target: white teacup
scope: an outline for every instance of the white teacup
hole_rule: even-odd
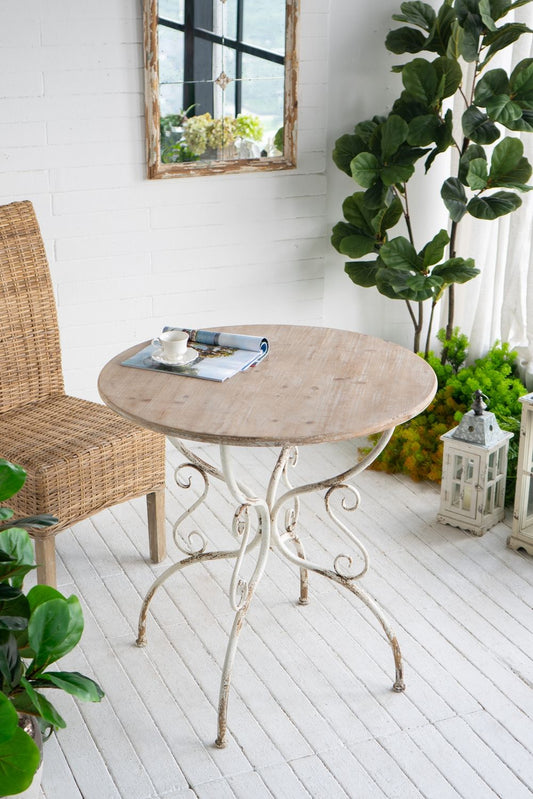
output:
[[[177,361],[185,355],[187,349],[188,335],[186,332],[179,330],[168,330],[152,341],[153,344],[161,348],[161,353],[164,359],[170,361]]]

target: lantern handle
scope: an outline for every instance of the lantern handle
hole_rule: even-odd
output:
[[[483,415],[483,411],[487,408],[487,404],[483,401],[488,399],[488,397],[482,393],[479,389],[474,392],[473,397],[472,409],[476,416]]]

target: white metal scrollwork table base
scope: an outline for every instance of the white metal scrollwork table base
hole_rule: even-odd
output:
[[[147,611],[155,592],[170,576],[195,563],[225,559],[234,559],[228,599],[235,614],[222,670],[219,697],[217,747],[225,746],[231,674],[240,632],[257,586],[265,570],[270,551],[275,551],[300,570],[300,604],[308,603],[308,572],[314,572],[344,587],[365,604],[380,623],[392,649],[395,670],[393,690],[404,691],[401,649],[383,610],[358,582],[368,569],[369,561],[365,547],[331,505],[334,494],[340,494],[342,511],[356,511],[360,500],[358,490],[349,482],[371,464],[389,442],[395,426],[425,408],[435,392],[435,376],[423,360],[400,347],[358,334],[328,329],[278,326],[258,329],[250,326],[236,329],[253,335],[268,335],[272,352],[259,366],[220,385],[206,387],[203,381],[156,373],[157,391],[142,370],[120,368],[120,363],[133,349],[116,357],[101,372],[99,390],[106,403],[126,417],[166,434],[186,459],[176,470],[176,482],[183,488],[189,488],[191,470],[203,479],[203,491],[173,526],[174,541],[184,557],[167,568],[151,585],[141,608],[137,644],[142,647],[146,642]],[[381,434],[373,449],[348,470],[317,482],[292,486],[289,469],[296,465],[299,444],[354,438],[371,433]],[[297,530],[300,496],[322,490],[327,512],[358,555],[356,570],[352,554],[337,553],[330,567],[308,560]],[[210,550],[207,538],[199,529],[186,534],[183,524],[207,498],[211,476],[224,482],[236,504],[232,526],[235,548]],[[232,446],[279,446],[279,454],[263,497],[257,497],[233,471]],[[195,454],[183,442],[183,438],[220,445],[220,469]],[[245,556],[253,558],[252,574],[247,580],[241,575]],[[332,352],[340,353],[340,363],[330,361]],[[230,420],[222,413],[234,403]],[[414,384],[406,370],[411,367]]]

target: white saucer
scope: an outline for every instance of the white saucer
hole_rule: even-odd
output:
[[[184,354],[184,355],[175,360],[169,360],[164,358],[162,349],[157,350],[150,355],[151,359],[158,363],[169,366],[182,366],[190,363],[198,358],[198,352],[192,348],[188,348]]]

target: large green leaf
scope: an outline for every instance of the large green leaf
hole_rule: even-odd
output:
[[[444,283],[448,285],[455,283],[464,283],[468,281],[479,274],[480,270],[475,267],[475,263],[473,259],[465,259],[458,257],[448,260],[434,267],[432,271],[433,275],[441,277]]]
[[[32,611],[38,606],[52,599],[65,599],[64,595],[54,588],[47,585],[35,585],[30,590],[27,595],[28,602]]]
[[[374,215],[372,211],[366,207],[364,200],[364,192],[355,192],[344,200],[342,207],[344,216],[348,223],[354,227],[358,233],[365,233],[371,236],[375,233],[372,221]]]
[[[14,558],[20,563],[26,565],[34,565],[34,548],[30,537],[27,531],[21,528],[11,528],[0,532],[0,548]]]
[[[4,693],[0,692],[0,743],[9,740],[13,735],[18,725],[18,714],[11,702]]]
[[[441,278],[418,274],[398,269],[384,268],[377,271],[377,287],[380,292],[386,296],[396,299],[401,299],[422,302],[432,297],[436,291],[438,291],[442,283]]]
[[[510,77],[510,81],[511,92],[515,100],[525,108],[533,109],[533,58],[528,58],[519,62],[513,70]]]
[[[470,160],[467,176],[467,183],[473,191],[482,191],[487,187],[488,181],[488,165],[486,159],[482,158],[478,158]]]
[[[359,257],[373,251],[376,246],[376,242],[374,234],[371,229],[369,233],[361,233],[360,229],[351,224],[347,224],[343,222],[339,222],[332,230],[331,242],[337,251],[350,257],[355,258]]]
[[[511,130],[516,131],[533,132],[533,110],[526,110],[528,109],[522,111],[522,116],[518,119],[507,123],[506,127]]]
[[[488,196],[479,196],[472,198],[468,204],[467,209],[470,214],[476,218],[487,220],[492,220],[512,212],[518,208],[522,203],[519,196],[511,192],[500,191]]]
[[[484,74],[477,84],[475,89],[474,100],[474,105],[485,107],[487,102],[496,95],[510,95],[510,83],[506,72],[502,69],[493,69]]]
[[[445,115],[444,120],[438,129],[435,137],[436,145],[437,145],[431,152],[425,162],[425,171],[428,171],[438,154],[446,151],[454,143],[453,132],[453,115],[451,109],[448,109]]]
[[[35,653],[35,662],[40,665],[53,662],[60,657],[57,653],[61,648],[64,641],[67,636],[70,622],[70,614],[67,602],[63,599],[52,599],[36,607],[31,615],[28,626],[28,636],[30,646]]]
[[[364,195],[364,201],[367,208],[376,211],[381,208],[387,203],[392,192],[389,186],[385,186],[381,179],[378,179],[375,184],[368,188]]]
[[[449,242],[449,236],[446,230],[441,229],[430,242],[427,243],[420,254],[423,263],[423,267],[426,271],[428,267],[438,263],[442,258],[446,246]]]
[[[16,636],[9,631],[0,630],[0,675],[2,679],[4,691],[10,692],[12,688],[18,684],[22,675],[23,665],[19,653]],[[0,691],[0,696],[4,695]]]
[[[99,702],[105,694],[95,681],[77,672],[47,672],[41,676],[40,681],[44,680],[74,696],[82,701]]]
[[[345,272],[355,284],[364,287],[372,287],[376,285],[376,275],[378,268],[382,265],[379,259],[374,261],[347,262],[345,265]]]
[[[525,33],[530,33],[531,29],[526,25],[522,23],[509,23],[502,26],[496,30],[492,31],[485,35],[484,40],[484,45],[488,47],[485,58],[481,66],[485,65],[497,52],[507,47],[516,41]]]
[[[26,530],[31,529],[39,529],[49,527],[57,524],[58,519],[50,514],[40,514],[38,515],[13,519],[9,526],[7,523],[0,524],[0,530],[5,529],[12,524],[15,526]]]
[[[342,254],[355,259],[359,258],[372,252],[376,251],[376,243],[375,238],[360,234],[352,234],[352,235],[344,237],[340,243],[340,245],[337,249]]]
[[[410,122],[407,139],[408,143],[415,146],[425,146],[435,141],[439,130],[441,126],[441,122],[439,118],[436,114],[427,114],[413,118]]]
[[[399,115],[409,124],[414,118],[424,115],[428,113],[427,105],[414,98],[406,91],[402,91],[401,96],[393,103],[392,113]]]
[[[366,145],[358,135],[346,134],[337,139],[332,155],[333,160],[337,167],[351,177],[351,170],[350,166],[351,162],[356,155],[366,149]]]
[[[433,8],[424,2],[419,2],[415,0],[414,2],[403,2],[401,5],[401,14],[395,14],[391,16],[395,21],[406,22],[421,28],[426,31],[431,31],[436,19],[436,14]]]
[[[493,121],[498,122],[507,127],[515,121],[521,118],[522,114],[522,108],[507,95],[496,95],[486,102],[487,113]]]
[[[390,299],[398,300],[405,299],[404,297],[400,296],[389,280],[388,278],[389,274],[395,275],[395,271],[381,265],[376,274],[376,287],[379,292]]]
[[[479,0],[455,0],[454,5],[459,24],[464,25],[467,20],[471,17],[478,17],[481,25],[481,15],[479,7]]]
[[[391,203],[383,209],[381,209],[372,221],[372,225],[375,232],[382,237],[383,237],[386,231],[394,227],[399,221],[403,213],[403,209],[401,201],[395,196]]]
[[[422,271],[422,260],[411,243],[404,236],[399,236],[385,243],[380,250],[380,257],[387,267],[392,269]]]
[[[386,35],[385,45],[388,50],[395,54],[411,53],[412,54],[417,53],[423,50],[426,42],[426,38],[422,32],[409,27],[402,27],[391,31]]]
[[[462,126],[465,137],[479,144],[491,144],[499,138],[500,134],[499,130],[492,120],[475,106],[471,106],[463,113],[462,120]]]
[[[61,594],[59,598],[54,597],[39,604],[32,611],[28,630],[29,644],[34,654],[35,662],[39,665],[52,663],[64,656],[74,648],[79,641],[83,632],[84,625],[82,608],[77,597],[73,595],[66,600]],[[31,605],[34,600],[32,595],[33,589],[27,594]],[[48,636],[48,627],[52,627],[50,637],[44,640],[46,634]],[[68,622],[65,630],[65,609],[68,615]],[[42,646],[42,650],[36,649],[36,644]],[[62,610],[58,608],[62,602]],[[57,627],[53,629],[56,622]]]
[[[383,162],[386,162],[396,153],[407,137],[408,127],[407,123],[398,115],[391,114],[382,127],[381,134],[381,155]]]
[[[67,724],[48,699],[38,692],[34,688],[28,680],[22,677],[20,683],[24,686],[26,695],[37,712],[40,717],[55,728],[65,728]]]
[[[454,35],[454,30],[457,28],[456,15],[451,3],[443,3],[438,10],[436,19],[431,33],[426,43],[425,49],[449,57],[449,49],[450,41]]]
[[[415,173],[415,166],[408,164],[404,164],[393,163],[383,167],[380,173],[380,176],[383,183],[387,187],[405,183]]]
[[[354,131],[355,135],[361,139],[366,145],[363,149],[373,151],[372,143],[375,136],[382,124],[386,121],[387,117],[380,115],[375,115],[369,120],[365,120],[356,124]]]
[[[17,558],[12,556],[0,549],[0,581],[4,583],[9,580],[12,582],[13,587],[17,589],[21,587],[23,577],[36,567],[34,565],[21,563]],[[15,532],[25,533],[25,531],[17,528],[9,528],[11,530],[0,533],[0,537],[8,532],[10,533]]]
[[[0,457],[0,502],[7,500],[18,492],[22,487],[26,479],[26,473],[23,468]]]
[[[431,62],[436,73],[442,88],[439,92],[439,99],[442,99],[453,96],[462,82],[462,71],[458,62],[452,59],[445,57],[440,57]]]
[[[439,77],[433,65],[425,59],[415,57],[412,61],[405,65],[402,71],[402,81],[407,92],[414,98],[429,106],[433,104],[438,95]]]
[[[523,142],[519,139],[510,137],[506,137],[495,147],[492,154],[490,171],[489,175],[491,186],[524,188],[531,175],[532,169],[528,161],[523,155]]]
[[[496,30],[495,19],[493,15],[494,10],[491,6],[490,0],[479,0],[479,10],[483,24],[488,31]]]
[[[40,759],[40,753],[38,747],[30,736],[17,726],[12,737],[8,740],[0,743],[0,796],[7,796],[20,793],[28,788],[39,765]]]
[[[463,185],[468,185],[467,179],[470,162],[475,159],[486,159],[487,158],[485,150],[481,145],[471,144],[467,148],[460,159],[458,175],[460,180]]]
[[[447,179],[443,184],[441,190],[441,196],[453,222],[459,222],[463,217],[466,212],[467,206],[467,200],[464,188],[458,178],[451,178]]]
[[[351,172],[352,176],[357,183],[364,188],[369,188],[374,185],[380,176],[380,164],[376,156],[368,152],[363,152],[354,157],[351,163]]]

